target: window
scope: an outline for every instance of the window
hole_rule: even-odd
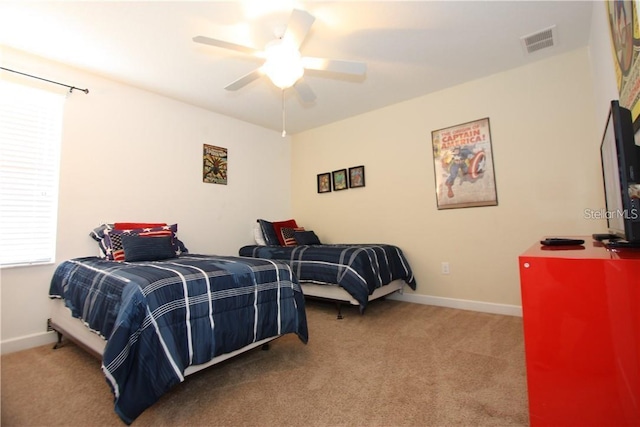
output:
[[[59,155],[61,140],[64,95],[0,80],[0,267],[54,262],[55,256],[56,228],[58,199]]]

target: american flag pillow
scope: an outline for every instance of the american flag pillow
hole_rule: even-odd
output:
[[[125,256],[122,241],[122,235],[138,236],[145,237],[153,237],[170,236],[171,238],[172,245],[178,256],[181,251],[176,237],[177,229],[177,224],[173,224],[160,227],[138,228],[139,229],[119,230],[112,229],[104,231],[104,244],[106,252],[106,258],[110,260],[121,261],[125,261]]]
[[[284,242],[284,246],[297,246],[298,243],[294,237],[296,231],[305,231],[304,227],[300,227],[292,228],[284,227],[282,228],[281,229],[281,234]]]

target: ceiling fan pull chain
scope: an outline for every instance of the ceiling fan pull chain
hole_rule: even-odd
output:
[[[285,91],[286,90],[282,89],[282,137],[285,137],[286,135],[285,120]]]

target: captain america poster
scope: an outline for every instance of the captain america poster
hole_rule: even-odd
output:
[[[492,150],[489,117],[478,120],[438,130],[432,132],[432,142],[437,203],[438,209],[443,209],[486,206],[497,206],[497,197]]]

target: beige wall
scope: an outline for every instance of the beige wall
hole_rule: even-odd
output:
[[[88,95],[76,91],[66,100],[62,143],[56,263],[74,257],[98,255],[97,245],[88,235],[89,231],[103,222],[130,221],[179,223],[178,235],[193,253],[236,255],[239,247],[253,242],[253,226],[257,217],[284,217],[290,215],[290,139],[281,137],[279,133],[252,125],[128,86],[9,50],[3,49],[2,66],[89,89]],[[48,288],[55,265],[6,268],[0,271],[1,321],[2,352],[15,350],[51,340],[51,334],[45,334],[46,320],[49,316]],[[202,148],[204,143],[227,148],[229,161],[228,185],[202,184]]]
[[[323,242],[378,242],[395,244],[402,248],[411,264],[418,283],[416,294],[438,298],[520,306],[518,255],[543,236],[580,235],[603,231],[604,223],[584,219],[584,210],[604,207],[599,160],[600,126],[594,123],[594,95],[587,48],[563,55],[408,101],[294,136],[292,145],[293,213],[299,224],[315,231]],[[490,120],[499,206],[446,210],[436,208],[431,131],[485,117]],[[316,174],[325,172],[365,164],[366,187],[322,194],[316,194]],[[443,260],[450,263],[450,275],[444,275],[440,272]]]

